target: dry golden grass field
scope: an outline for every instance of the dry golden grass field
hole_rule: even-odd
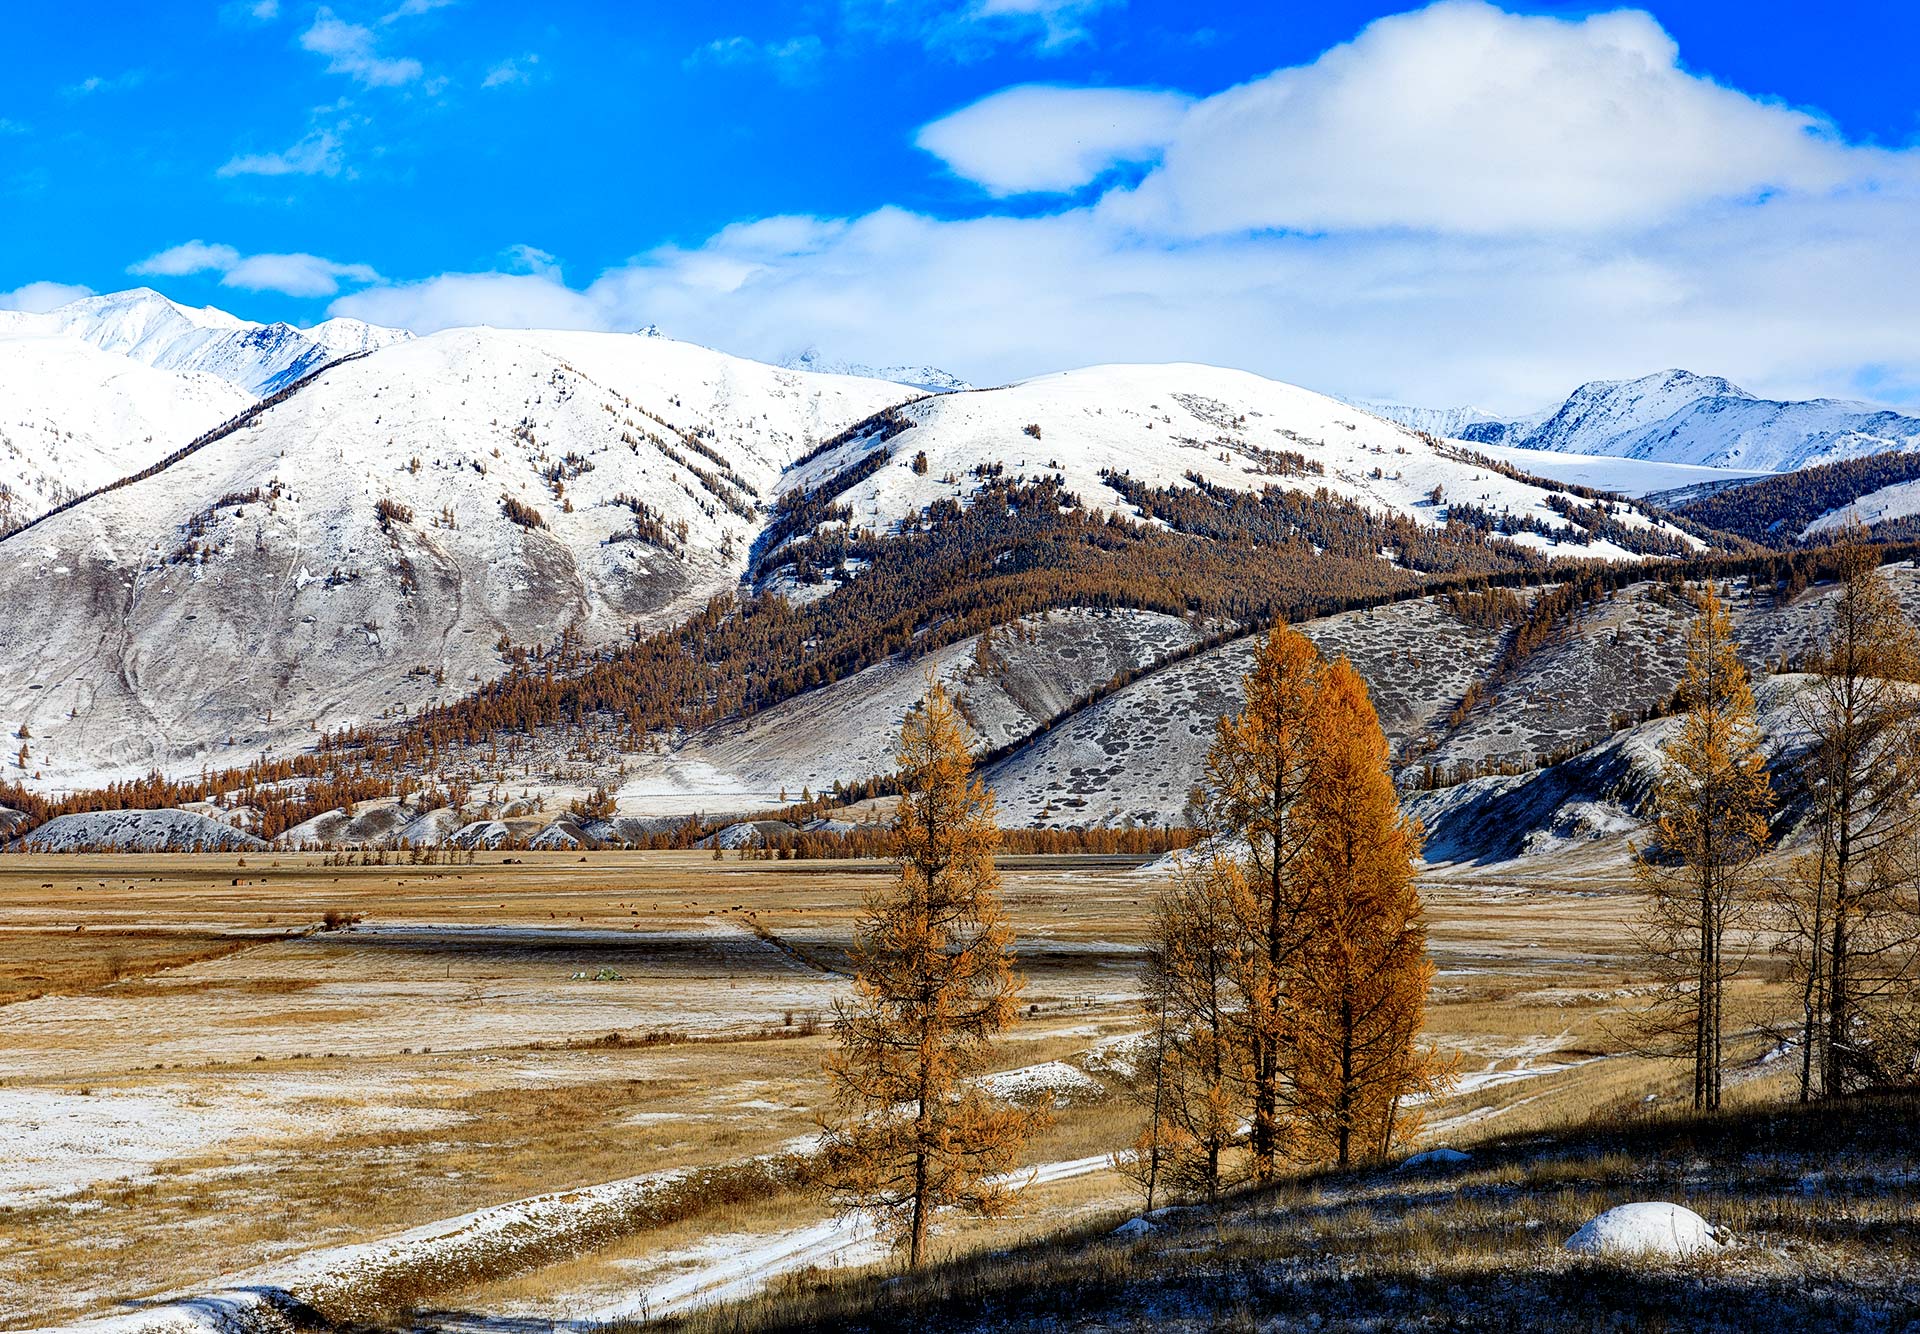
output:
[[[875,1260],[873,1245],[838,1232],[772,1155],[805,1152],[823,1085],[819,1070],[857,904],[881,863],[714,861],[708,853],[483,854],[471,866],[331,866],[315,855],[0,857],[0,1328],[32,1327],[121,1311],[132,1301],[261,1285],[282,1287],[328,1314],[378,1319],[405,1310],[448,1325],[512,1318],[601,1319],[665,1313],[795,1269]],[[1637,904],[1608,856],[1539,866],[1526,879],[1465,869],[1431,876],[1426,887],[1437,976],[1429,1040],[1461,1055],[1458,1092],[1427,1110],[1429,1143],[1458,1143],[1671,1100],[1682,1071],[1629,1054],[1621,1017],[1639,993],[1629,928]],[[1131,1140],[1142,1116],[1125,1092],[1127,1037],[1141,1032],[1137,976],[1157,873],[1115,859],[1011,859],[1002,874],[1027,984],[1025,1014],[998,1049],[1011,1089],[1054,1102],[1058,1117],[1027,1155],[1045,1169],[1009,1219],[945,1228],[948,1251],[1006,1244],[1139,1206],[1102,1156]],[[479,1209],[679,1169],[705,1172],[543,1205],[545,1220],[595,1200],[592,1228],[509,1228],[449,1264],[432,1225]],[[1733,1103],[1772,1095],[1786,1074],[1759,1036],[1738,1043]],[[1757,967],[1740,996],[1749,1019],[1790,1008]],[[428,1239],[410,1250],[386,1242],[411,1228]]]

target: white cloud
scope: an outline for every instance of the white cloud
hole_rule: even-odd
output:
[[[696,49],[683,62],[683,68],[763,66],[772,70],[776,77],[788,84],[804,82],[812,77],[825,53],[824,43],[816,36],[808,34],[783,40],[761,42],[738,35],[711,41]]]
[[[391,23],[401,19],[419,16],[457,4],[461,0],[404,0],[399,6],[382,17],[382,23]]]
[[[458,274],[360,292],[333,303],[337,311],[422,329],[471,322],[627,329],[654,321],[678,335],[752,356],[777,357],[806,341],[873,363],[928,362],[985,383],[1098,361],[1200,360],[1239,366],[1327,391],[1439,404],[1472,401],[1517,411],[1547,405],[1581,381],[1678,365],[1728,376],[1763,394],[1856,393],[1867,383],[1920,384],[1920,327],[1911,310],[1920,282],[1920,152],[1853,147],[1819,120],[1689,75],[1652,19],[1632,13],[1571,20],[1515,16],[1476,3],[1446,3],[1374,25],[1314,62],[1193,103],[1167,133],[1164,161],[1139,184],[1051,214],[944,220],[889,207],[851,220],[785,216],[727,227],[699,246],[653,249],[576,290],[547,266],[522,274]],[[988,116],[934,137],[958,167],[998,188],[1081,183],[1117,156],[1149,152],[1160,131],[1138,129],[1088,147],[1061,129],[1087,108],[1068,97],[1029,122],[1033,145],[1010,144]]]
[[[322,175],[331,177],[341,174],[344,162],[340,135],[333,129],[314,129],[283,151],[275,153],[236,155],[218,169],[217,174],[222,177],[242,175],[280,176],[287,175]]]
[[[250,16],[260,21],[270,21],[278,18],[280,10],[279,0],[257,0],[250,8]]]
[[[1479,0],[1447,0],[1423,11],[1382,19],[1306,66],[1282,70],[1198,103],[1167,147],[1163,167],[1124,206],[1136,224],[1192,235],[1276,228],[1317,231],[1404,227],[1476,232],[1579,231],[1646,225],[1684,208],[1719,199],[1755,198],[1775,190],[1820,191],[1866,180],[1892,164],[1890,156],[1846,146],[1831,126],[1806,113],[1748,96],[1684,71],[1671,38],[1646,13],[1623,11],[1570,20],[1509,14]]]
[[[115,76],[90,76],[74,84],[67,85],[60,91],[69,98],[87,97],[98,93],[122,91],[138,86],[145,80],[145,71],[131,70]]]
[[[28,126],[22,122],[6,118],[0,118],[0,135],[23,135],[28,133]]]
[[[917,41],[930,51],[963,59],[983,58],[998,45],[1022,43],[1043,54],[1054,54],[1091,40],[1090,17],[1102,9],[1119,7],[1125,0],[841,0],[841,20],[849,31],[889,40]]]
[[[341,263],[305,253],[269,253],[246,255],[230,245],[195,240],[171,247],[129,267],[128,272],[136,275],[181,276],[204,272],[219,272],[223,286],[250,291],[271,291],[297,297],[323,297],[337,295],[343,282],[361,286],[380,281],[380,275],[370,266],[357,263]]]
[[[283,254],[262,254],[244,257],[225,274],[221,285],[252,291],[272,291],[298,297],[323,297],[338,294],[343,280],[356,286],[379,281],[379,273],[366,264],[340,263],[305,253]]]
[[[222,244],[212,244],[196,239],[169,248],[129,267],[128,272],[135,275],[180,276],[207,271],[226,271],[238,263],[242,257],[235,247]]]
[[[340,19],[329,8],[322,6],[316,13],[314,22],[300,37],[304,49],[328,59],[327,72],[346,75],[364,86],[375,87],[400,86],[418,79],[424,74],[421,61],[410,57],[388,57],[379,55],[377,39],[372,29]]]
[[[0,310],[11,310],[32,313],[43,313],[82,298],[94,295],[93,289],[84,286],[47,281],[38,281],[28,283],[11,291],[0,292]]]
[[[1067,191],[1089,183],[1111,166],[1154,159],[1172,138],[1192,100],[1182,94],[1132,89],[1103,89],[1026,85],[1003,90],[924,127],[915,139],[919,147],[943,159],[955,172],[999,195],[1036,191]]]
[[[1044,48],[1057,48],[1089,40],[1091,34],[1086,25],[1087,18],[1097,10],[1108,7],[1111,0],[974,0],[966,9],[966,17],[977,24],[1006,21],[1037,26],[1042,35],[1041,44]]]
[[[482,88],[491,88],[531,82],[534,70],[540,59],[538,53],[531,52],[504,60],[491,67],[482,81]]]
[[[608,329],[608,314],[594,299],[569,289],[553,277],[537,274],[482,273],[444,275],[419,282],[377,286],[335,300],[328,312],[424,333],[440,329],[487,324],[515,328]]]

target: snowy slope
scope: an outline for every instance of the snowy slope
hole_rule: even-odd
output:
[[[1240,371],[1190,364],[1102,366],[1045,376],[998,389],[921,399],[900,411],[916,427],[892,440],[893,462],[839,494],[857,526],[885,528],[943,498],[966,500],[978,484],[972,470],[979,464],[1003,463],[1008,476],[1058,474],[1086,508],[1125,508],[1125,502],[1100,476],[1108,468],[1156,486],[1190,486],[1189,472],[1226,486],[1255,491],[1269,485],[1312,492],[1321,488],[1375,511],[1393,511],[1432,526],[1445,523],[1447,507],[1430,502],[1432,489],[1441,486],[1445,499],[1535,517],[1552,526],[1566,521],[1546,504],[1547,491],[1461,460],[1456,451],[1321,394]],[[874,450],[874,437],[861,436],[794,469],[785,485],[816,488]],[[1629,554],[1608,543],[1556,546],[1554,554],[1617,559]],[[1304,474],[1289,470],[1280,456],[1295,453],[1324,471]],[[1623,511],[1620,519],[1631,526],[1650,526],[1647,518]],[[1529,532],[1514,540],[1545,547],[1546,539]],[[912,465],[920,452],[928,458],[924,474]]]
[[[142,288],[81,299],[46,313],[0,312],[0,338],[31,335],[72,338],[156,369],[211,374],[236,385],[257,397],[265,396],[344,353],[387,346],[410,339],[412,334],[347,320],[331,320],[304,332],[285,323],[253,324],[213,308],[186,308],[151,290]]]
[[[921,365],[898,365],[876,368],[862,364],[828,359],[814,346],[781,362],[783,368],[823,374],[849,375],[861,378],[886,380],[935,393],[959,392],[973,389],[970,383],[936,367]]]
[[[545,645],[570,629],[591,645],[624,638],[634,624],[667,624],[735,585],[783,466],[818,441],[911,394],[896,384],[788,372],[657,337],[464,330],[433,335],[337,367],[250,425],[141,482],[92,498],[0,546],[0,716],[31,722],[41,782],[58,787],[159,764],[242,761],[269,749],[310,745],[316,730],[334,728],[455,697],[504,670],[497,639]],[[530,528],[508,516],[508,501],[539,520]]]
[[[1722,486],[1765,474],[1753,471],[1603,455],[1572,454],[1493,444],[1470,443],[1472,450],[1509,464],[1529,474],[1636,498],[1703,487]]]
[[[1781,471],[1888,451],[1920,448],[1920,419],[1865,403],[1831,399],[1790,402],[1758,398],[1724,379],[1672,369],[1627,381],[1595,381],[1581,386],[1554,412],[1541,421],[1492,422],[1461,420],[1447,434],[1473,442],[1571,454],[1607,456],[1726,468],[1755,473]],[[1455,415],[1451,409],[1427,414],[1437,421]],[[1422,412],[1388,407],[1383,414]]]
[[[164,372],[67,337],[6,336],[0,326],[0,533],[26,522],[53,506],[137,471],[243,410],[253,399],[249,393],[209,374]]]

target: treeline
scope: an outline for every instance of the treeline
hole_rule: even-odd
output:
[[[1197,473],[1187,474],[1187,487],[1151,487],[1126,474],[1107,469],[1101,479],[1140,511],[1169,525],[1178,533],[1253,549],[1280,548],[1291,562],[1330,557],[1381,564],[1380,552],[1392,550],[1399,564],[1418,573],[1452,575],[1539,567],[1547,562],[1539,553],[1464,523],[1431,527],[1400,514],[1374,512],[1320,487],[1311,493],[1269,486],[1257,494],[1214,483]]]
[[[1677,512],[1698,522],[1776,549],[1794,547],[1806,526],[1824,514],[1849,505],[1862,496],[1891,485],[1920,480],[1920,453],[1892,452],[1812,467],[1728,487],[1677,507]]]
[[[1000,830],[1000,850],[1003,855],[1076,855],[1155,856],[1190,847],[1198,835],[1185,826],[1142,826],[1131,828],[1044,829],[1018,828]],[[750,858],[789,860],[843,859],[850,858],[893,859],[899,851],[893,826],[873,823],[848,830],[799,831],[790,835],[762,835],[738,854]]]

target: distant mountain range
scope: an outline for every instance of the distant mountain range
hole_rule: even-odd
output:
[[[1250,373],[1194,364],[1091,366],[980,391],[930,366],[856,366],[809,351],[776,368],[661,336],[471,328],[419,336],[338,319],[309,329],[251,323],[140,290],[0,319],[0,717],[26,747],[5,778],[51,794],[145,774],[193,775],[310,753],[325,735],[407,739],[411,777],[565,799],[614,780],[623,817],[760,809],[788,792],[858,783],[885,771],[897,721],[935,669],[960,692],[1010,819],[1028,824],[1158,823],[1177,818],[1216,715],[1229,705],[1251,641],[1235,636],[1273,610],[1318,623],[1327,643],[1362,663],[1404,757],[1450,773],[1535,764],[1670,696],[1681,641],[1662,602],[1660,634],[1622,645],[1618,604],[1595,602],[1590,633],[1547,674],[1502,691],[1507,631],[1529,611],[1527,591],[1376,604],[1481,573],[1548,580],[1556,558],[1615,562],[1794,543],[1856,519],[1901,536],[1920,526],[1919,421],[1859,403],[1768,403],[1723,380],[1681,372],[1589,385],[1536,418],[1344,402]],[[335,787],[303,798],[264,789],[275,831],[355,825]],[[1669,512],[1575,492],[1570,482],[1665,493],[1697,525],[1682,531]],[[1765,662],[1791,651],[1806,627],[1783,619],[1752,644]],[[172,819],[112,837],[206,840]],[[457,811],[398,812],[380,789],[388,833]],[[1537,702],[1558,699],[1572,714],[1532,719]]]
[[[1471,408],[1433,409],[1364,402],[1365,409],[1420,431],[1471,442],[1572,454],[1605,456],[1766,472],[1788,471],[1891,451],[1920,449],[1920,419],[1864,402],[1833,399],[1782,401],[1759,398],[1723,378],[1674,369],[1624,381],[1593,381],[1579,387],[1555,411],[1507,420]]]
[[[892,382],[937,393],[959,392],[974,389],[972,384],[936,367],[921,365],[899,365],[880,367],[826,358],[816,346],[805,350],[780,362],[783,368],[822,374],[844,375]]]

